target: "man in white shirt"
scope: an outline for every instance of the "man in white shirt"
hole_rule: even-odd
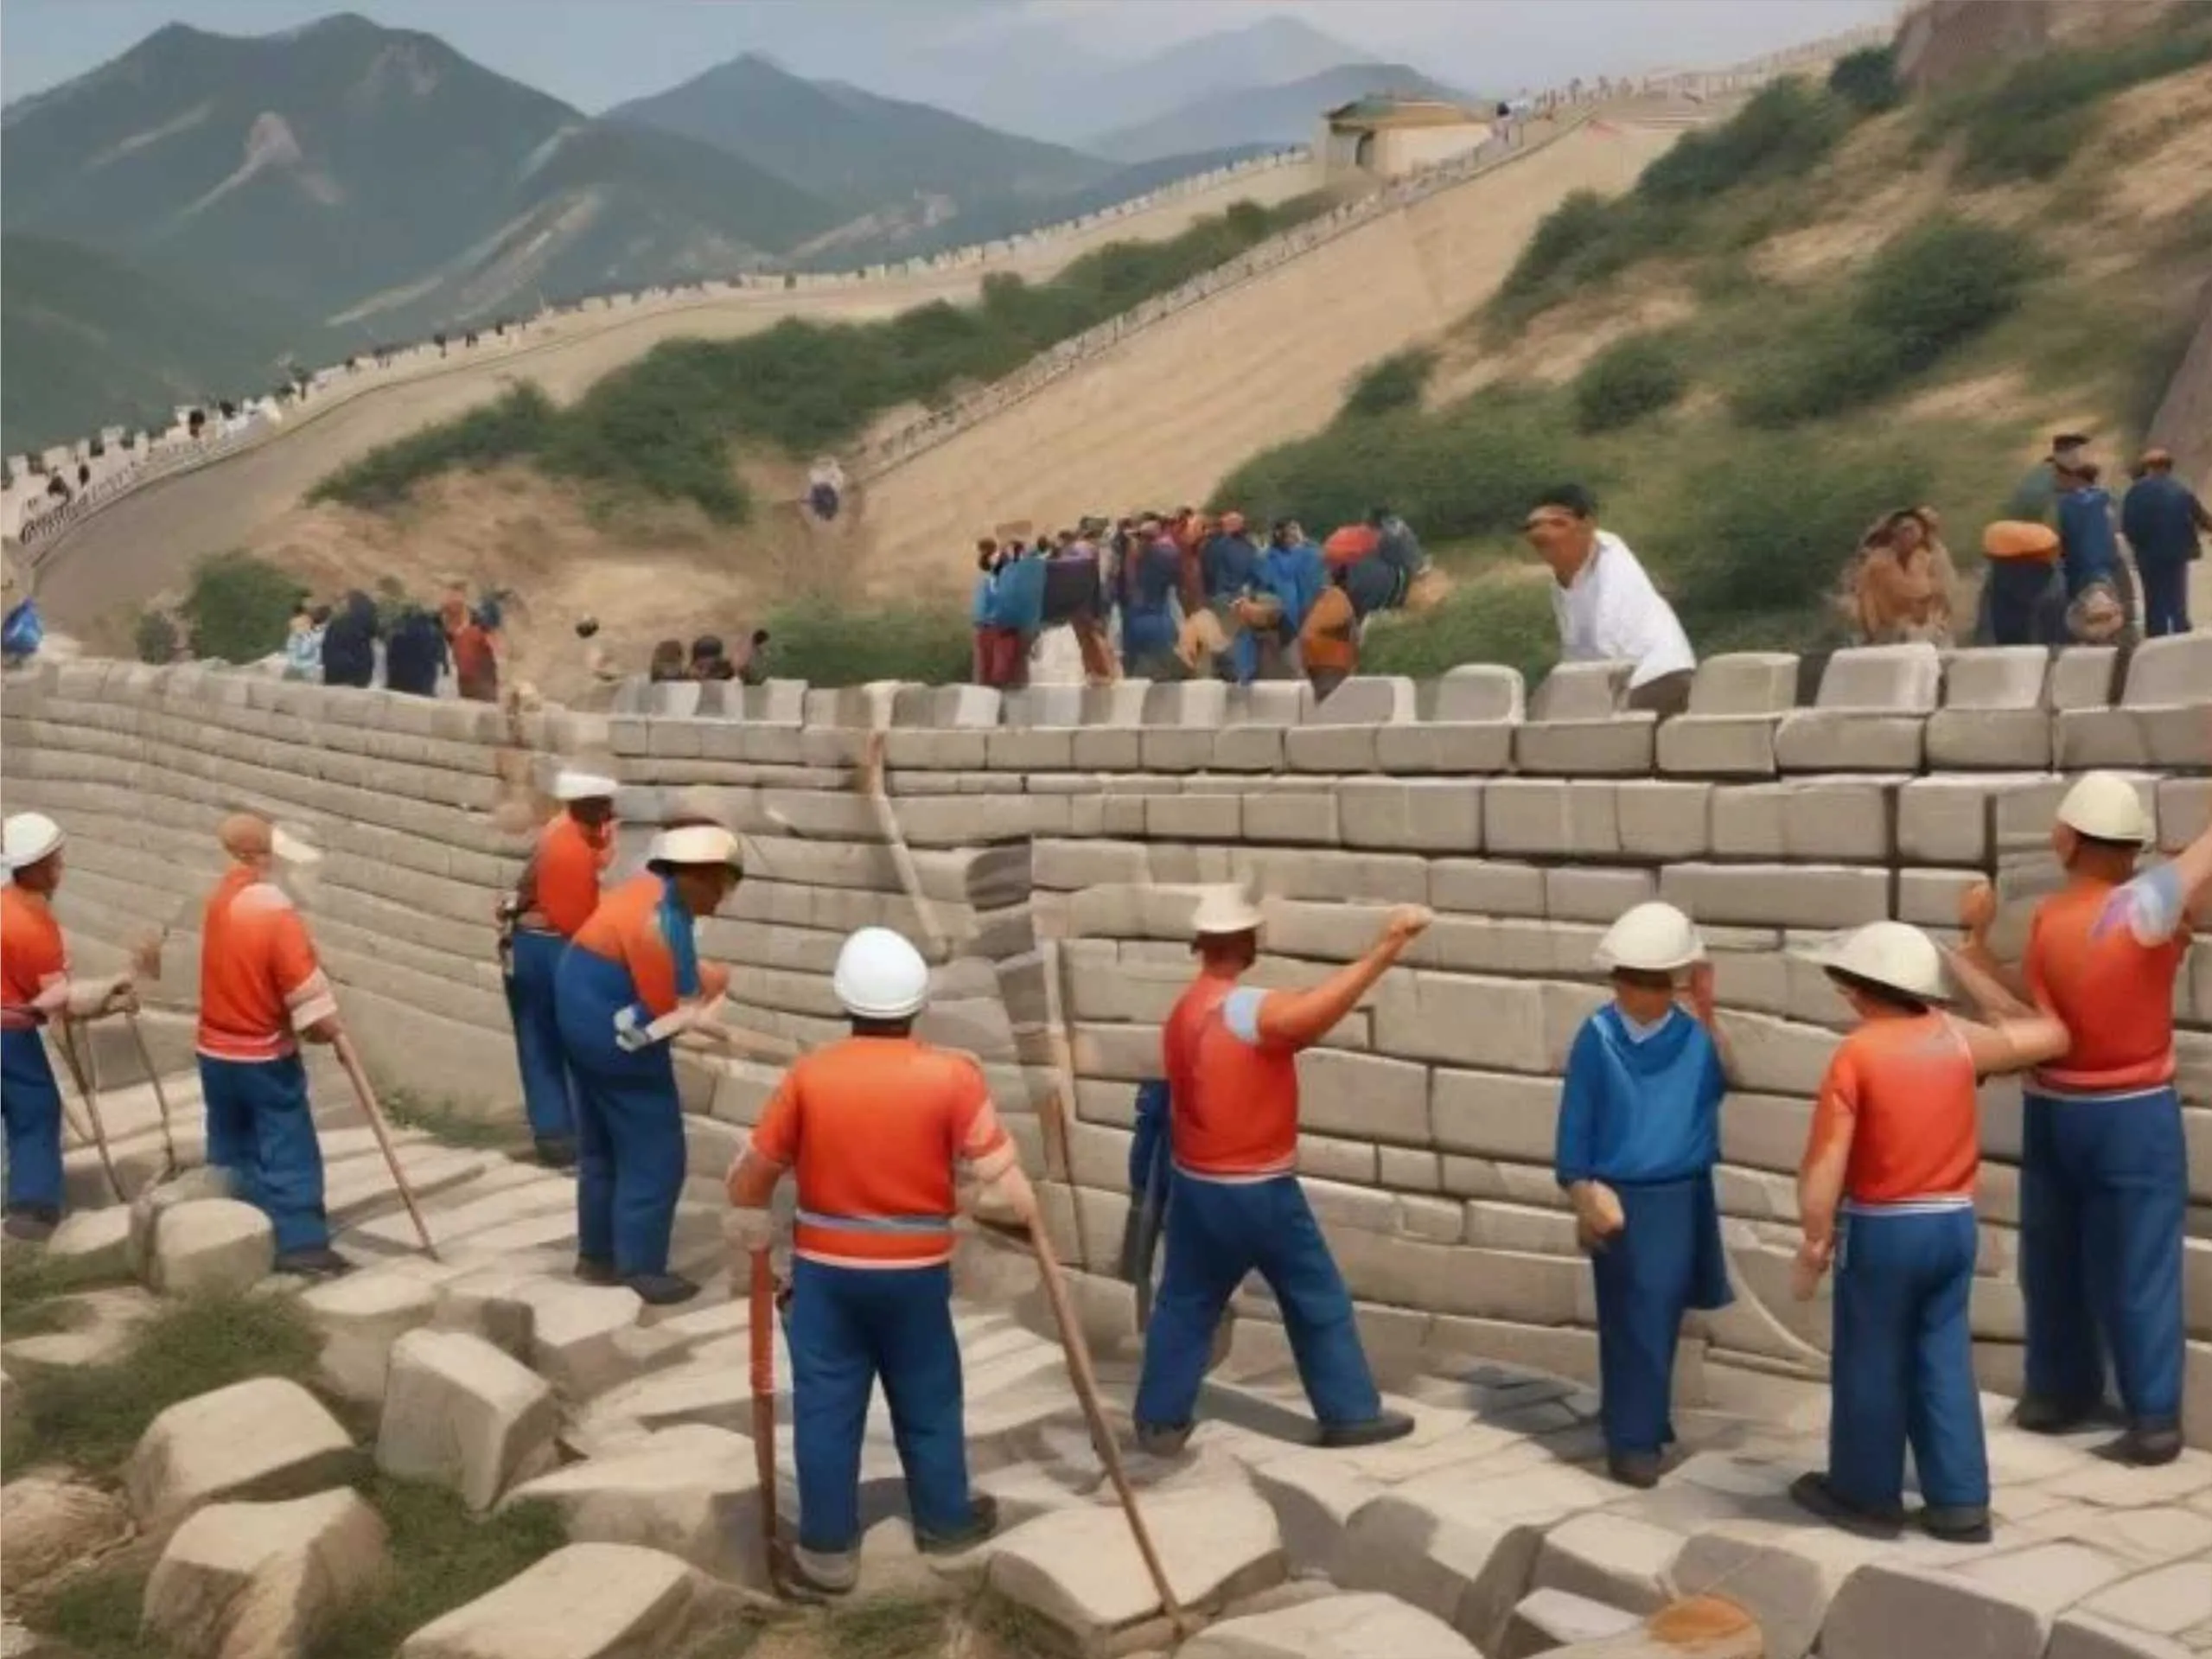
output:
[[[1680,623],[1629,548],[1617,536],[1597,527],[1595,500],[1583,485],[1570,483],[1552,488],[1538,498],[1525,523],[1525,533],[1554,574],[1552,597],[1564,661],[1616,660],[1634,664],[1628,683],[1627,706],[1668,718],[1686,710],[1697,660]]]

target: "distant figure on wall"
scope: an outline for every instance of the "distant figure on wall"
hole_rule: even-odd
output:
[[[322,651],[322,680],[326,686],[365,688],[371,685],[375,673],[375,646],[379,630],[374,603],[367,594],[355,590],[347,595],[339,611],[325,629]]]
[[[833,521],[838,516],[846,486],[845,477],[841,468],[833,456],[824,456],[815,461],[809,475],[808,503],[815,516],[825,523]]]
[[[405,694],[425,697],[436,697],[439,675],[448,659],[447,638],[437,616],[418,606],[411,606],[395,625],[386,649],[386,681],[388,690]],[[326,674],[328,645],[326,639]]]

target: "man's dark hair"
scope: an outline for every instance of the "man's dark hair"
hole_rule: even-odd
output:
[[[1904,992],[1839,968],[1831,968],[1826,971],[1832,980],[1838,985],[1855,991],[1880,1004],[1909,1014],[1927,1013],[1929,1005],[1926,1000]]]
[[[1597,499],[1587,488],[1578,482],[1565,482],[1554,485],[1540,492],[1531,504],[1531,511],[1548,507],[1559,507],[1581,519],[1594,518],[1597,509]]]
[[[720,657],[724,653],[724,646],[720,637],[710,635],[699,636],[692,641],[690,653],[692,658],[695,660],[704,658]]]
[[[576,623],[575,631],[579,638],[588,639],[595,636],[599,630],[599,623],[594,619],[588,618]]]
[[[757,629],[751,635],[751,643],[756,647],[767,644],[770,639],[770,633],[765,629]]]

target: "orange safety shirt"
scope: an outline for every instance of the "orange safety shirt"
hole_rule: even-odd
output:
[[[296,1051],[296,1030],[336,1014],[335,997],[318,960],[303,919],[282,889],[247,865],[235,865],[218,886],[204,909],[198,1053],[211,1059],[252,1062],[271,1062]]]
[[[2164,1086],[2176,1076],[2172,1005],[2175,986],[2190,941],[2171,880],[2155,870],[2123,884],[2081,879],[2043,902],[2035,916],[2024,961],[2030,993],[2038,1005],[2064,1023],[2072,1042],[2066,1056],[2035,1073],[2036,1083],[2060,1092],[2105,1093]]]
[[[0,889],[0,1028],[25,1030],[44,1024],[46,1017],[34,1006],[36,998],[68,974],[68,961],[61,929],[45,896],[10,884]]]
[[[1979,1168],[1977,1074],[1966,1039],[1944,1015],[1930,1012],[1920,1016],[1871,1019],[1849,1034],[1832,1058],[1816,1101],[1807,1157],[1809,1167],[1847,1125],[1852,1136],[1845,1186],[1845,1199],[1869,1205],[1888,1205],[1934,1198],[1972,1197]]]
[[[641,1024],[648,1024],[674,1011],[682,999],[700,994],[701,984],[692,921],[666,878],[649,871],[633,877],[607,893],[573,937],[572,947],[622,966],[630,978]]]
[[[1357,618],[1349,597],[1342,587],[1332,585],[1323,590],[1310,611],[1300,635],[1301,658],[1306,669],[1338,670],[1349,673],[1357,668],[1359,648]]]
[[[1171,1139],[1175,1164],[1186,1174],[1218,1180],[1245,1181],[1278,1177],[1295,1169],[1299,1096],[1295,1048],[1266,1043],[1259,1033],[1259,1010],[1267,993],[1216,974],[1202,974],[1177,1001],[1163,1030],[1163,1069],[1170,1085]]]
[[[797,1171],[798,1206],[794,1241],[797,1254],[826,1265],[876,1268],[922,1267],[948,1262],[953,1251],[954,1161],[985,1158],[1010,1141],[990,1099],[980,1067],[972,1059],[906,1037],[850,1037],[808,1054],[790,1066],[753,1132],[750,1148],[762,1159]]]
[[[600,878],[615,854],[611,826],[595,829],[564,812],[544,827],[520,886],[521,908],[525,919],[541,918],[546,928],[567,938],[574,938],[600,903]]]

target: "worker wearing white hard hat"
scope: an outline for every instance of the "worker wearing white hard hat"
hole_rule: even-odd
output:
[[[1173,1009],[1163,1031],[1162,1069],[1169,1085],[1172,1171],[1165,1223],[1165,1266],[1146,1340],[1134,1416],[1140,1445],[1162,1454],[1179,1449],[1188,1438],[1217,1326],[1235,1289],[1255,1270],[1270,1286],[1280,1307],[1323,1445],[1349,1446],[1393,1440],[1411,1431],[1411,1419],[1384,1408],[1359,1338],[1347,1289],[1296,1175],[1299,1101],[1297,1056],[1339,1024],[1433,918],[1419,906],[1393,909],[1366,954],[1309,991],[1266,991],[1240,983],[1258,960],[1261,912],[1240,889],[1215,887],[1201,896],[1190,923],[1201,971]]]
[[[724,1030],[714,1014],[729,984],[728,970],[698,960],[694,922],[717,910],[743,874],[737,839],[718,823],[690,820],[666,827],[650,843],[646,871],[608,891],[562,953],[555,973],[555,1005],[563,1047],[574,1082],[578,1181],[578,1276],[591,1284],[626,1284],[649,1305],[666,1305],[691,1299],[699,1286],[669,1268],[674,1213],[685,1175],[685,1141],[670,1041],[686,1031],[713,1037]]]
[[[562,808],[541,830],[516,889],[503,899],[499,912],[503,979],[515,1037],[525,1111],[539,1158],[550,1168],[566,1168],[575,1164],[575,1088],[561,1040],[555,983],[561,954],[598,904],[602,876],[615,853],[615,780],[577,769],[564,769],[554,779],[553,794]]]
[[[2190,941],[2190,916],[2212,891],[2212,828],[2170,860],[2139,874],[2139,858],[2154,841],[2152,820],[2137,784],[2110,772],[2090,772],[2075,782],[2060,802],[2051,839],[2067,884],[2037,908],[2020,971],[2008,976],[2013,992],[2056,1016],[2070,1035],[2067,1050],[2036,1072],[2024,1088],[2020,1252],[2026,1329],[2025,1387],[2014,1421],[2036,1432],[2063,1432],[2091,1418],[2104,1401],[2107,1357],[2128,1424],[2113,1454],[2133,1464],[2160,1464],[2179,1456],[2186,1340],[2183,1258],[2188,1204],[2188,1158],[2176,1080],[2172,1005]],[[2005,973],[1987,946],[1996,902],[1985,884],[1967,895],[1968,949],[1984,967]]]
[[[1952,957],[1953,976],[1992,1023],[1975,1024],[1942,1011],[1950,992],[1942,952],[1918,928],[1881,920],[1801,953],[1826,973],[1858,1021],[1833,1054],[1819,1093],[1798,1183],[1802,1236],[1794,1271],[1796,1294],[1808,1299],[1833,1262],[1837,1267],[1833,1310],[1829,1455],[1826,1471],[1801,1477],[1790,1491],[1805,1509],[1855,1531],[1890,1534],[1903,1522],[1903,1484],[1909,1445],[1925,1503],[1921,1523],[1935,1537],[1969,1543],[1989,1536],[1987,1458],[1973,1360],[1969,1301],[1979,1241],[1973,1200],[1979,1164],[1977,1089],[1980,1076],[2028,1069],[2063,1051],[2067,1036],[2058,1021],[2018,1005],[1992,977],[1964,956]]]
[[[225,818],[216,833],[232,864],[204,908],[196,1052],[206,1109],[207,1162],[229,1176],[237,1196],[265,1210],[273,1228],[278,1272],[322,1279],[342,1273],[348,1266],[332,1248],[324,1196],[324,1171],[299,1043],[334,1043],[341,1029],[337,1005],[300,909],[313,890],[308,876],[320,857],[306,836],[243,812]]]
[[[1612,1000],[1589,1016],[1570,1046],[1556,1134],[1555,1175],[1576,1209],[1578,1235],[1591,1258],[1598,1325],[1602,1421],[1611,1474],[1636,1488],[1654,1485],[1673,1434],[1670,1410],[1674,1359],[1685,1313],[1727,1306],[1731,1295],[1712,1172],[1719,1159],[1719,1109],[1729,1083],[1730,1052],[1715,1016],[1713,979],[1703,941],[1688,916],[1673,905],[1653,901],[1633,907],[1613,923],[1595,956],[1611,980]]]
[[[1035,1220],[1035,1197],[974,1059],[919,1042],[912,1030],[928,999],[929,972],[919,951],[898,932],[874,926],[853,933],[839,949],[832,986],[850,1021],[851,1037],[806,1055],[788,1069],[728,1177],[733,1247],[746,1253],[767,1251],[772,1240],[769,1200],[784,1173],[795,1171],[798,1190],[788,1340],[793,1364],[794,1428],[800,1501],[799,1570],[813,1588],[840,1594],[856,1583],[861,1528],[858,1494],[863,1434],[871,1388],[880,1379],[895,1422],[918,1545],[927,1554],[968,1549],[996,1527],[996,1503],[970,1490],[961,1411],[961,1363],[950,1309],[956,1164],[966,1164],[984,1198],[1026,1222]]]
[[[73,979],[64,935],[50,905],[63,873],[65,834],[54,820],[38,813],[10,814],[0,827],[0,860],[10,879],[0,891],[0,1117],[4,1117],[7,1164],[4,1232],[11,1239],[36,1242],[50,1235],[61,1216],[65,1190],[61,1134],[62,1099],[39,1030],[53,1019],[90,1018],[131,1004],[129,978]]]

